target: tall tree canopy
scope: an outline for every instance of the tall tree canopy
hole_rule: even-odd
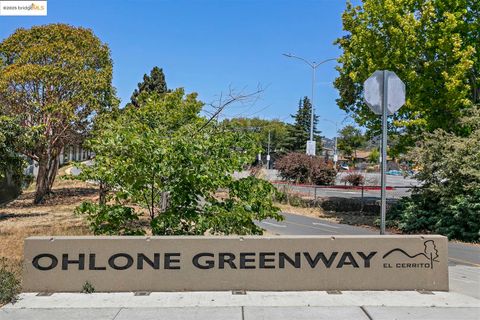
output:
[[[392,119],[389,130],[395,130],[402,134],[400,144],[406,147],[412,146],[421,132],[432,132],[439,127],[449,132],[457,132],[463,128],[458,123],[463,109],[467,109],[480,100],[479,76],[480,72],[480,25],[479,16],[480,2],[476,0],[364,0],[362,6],[353,6],[349,2],[343,16],[343,26],[347,34],[336,41],[343,53],[340,59],[339,75],[335,82],[335,87],[340,91],[340,97],[337,101],[341,109],[353,113],[357,122],[371,130],[378,132],[380,128],[380,119],[370,111],[363,100],[363,83],[376,69],[386,69],[394,71],[407,84],[407,102]]]
[[[150,75],[144,74],[142,82],[138,83],[137,87],[134,91],[131,97],[131,103],[136,107],[140,107],[141,101],[144,97],[148,96],[152,93],[155,93],[161,95],[168,92],[165,76],[162,69],[156,66],[150,71]]]
[[[26,155],[39,163],[39,170],[36,183],[35,203],[41,202],[46,194],[50,192],[59,166],[59,156],[64,145],[75,139],[89,129],[95,115],[110,108],[116,99],[112,84],[112,64],[109,48],[96,37],[91,30],[62,24],[52,24],[43,26],[37,26],[30,29],[19,29],[6,39],[0,43],[0,114],[15,116],[20,114],[22,126],[33,131],[38,138],[32,146],[21,151]]]
[[[27,140],[23,129],[19,124],[17,119],[0,115],[0,181],[4,178],[7,173],[11,174],[18,184],[20,183],[25,167],[25,161],[17,151]]]
[[[347,125],[339,131],[338,146],[339,150],[343,152],[345,156],[350,157],[356,156],[356,151],[360,148],[365,144],[365,138],[361,131],[357,128],[351,125]]]
[[[235,118],[231,119],[223,120],[223,124],[232,130],[238,130],[252,133],[252,135],[258,142],[261,147],[261,152],[266,153],[268,149],[269,134],[270,132],[270,153],[274,155],[283,153],[286,151],[288,135],[288,125],[282,121],[274,119],[272,120],[266,120],[258,118]]]
[[[287,148],[289,151],[300,152],[306,152],[306,143],[310,138],[311,111],[312,106],[310,101],[308,97],[305,97],[299,101],[298,109],[295,115],[290,115],[294,120],[294,124],[290,126],[289,131],[289,136],[287,144]],[[318,121],[318,116],[314,114],[314,139],[316,143],[317,154],[322,149],[320,133],[316,128]]]

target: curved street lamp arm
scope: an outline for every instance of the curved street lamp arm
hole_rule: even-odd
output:
[[[326,59],[318,63],[314,62],[312,63],[307,60],[303,58],[290,53],[287,54],[283,53],[284,56],[291,58],[295,58],[304,62],[310,66],[311,68],[315,69],[320,65],[326,62],[336,60],[338,59],[334,58]]]
[[[316,67],[315,65],[311,63],[307,60],[301,57],[295,56],[297,55],[290,54],[286,54],[284,53],[283,55],[290,58],[295,58],[304,62],[310,66],[310,67],[315,69]]]
[[[326,62],[331,61],[338,60],[335,58],[331,58],[324,60],[317,64],[315,64],[315,67],[320,65]]]

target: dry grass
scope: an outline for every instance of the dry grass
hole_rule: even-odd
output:
[[[66,180],[57,177],[53,190],[53,194],[48,196],[43,204],[35,205],[33,203],[34,191],[33,186],[29,188],[17,199],[0,208],[0,257],[4,257],[8,259],[9,264],[17,268],[20,266],[23,258],[23,245],[24,239],[30,236],[49,235],[86,235],[91,234],[81,217],[74,215],[74,208],[83,201],[90,200],[95,201],[97,196],[97,191],[96,187],[83,182]],[[66,169],[63,169],[60,174],[63,175]]]
[[[301,207],[293,206],[288,204],[276,203],[274,205],[280,208],[282,212],[284,212],[301,215],[310,217],[319,218],[327,218],[322,208],[318,207],[313,208]],[[330,218],[332,221],[336,222],[334,218]]]
[[[311,208],[292,206],[288,204],[284,204],[276,203],[275,205],[280,208],[282,212],[285,212],[300,215],[328,220],[335,223],[339,223],[374,228],[374,222],[377,217],[373,215],[366,215],[359,212],[334,212],[326,211],[319,207],[315,207]]]

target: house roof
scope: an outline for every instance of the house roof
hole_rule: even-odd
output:
[[[359,159],[368,160],[368,158],[372,152],[373,151],[363,150],[357,150],[355,159]],[[339,157],[339,160],[350,160],[350,158],[346,158],[342,153]],[[391,160],[393,159],[389,156],[387,156],[387,160]]]

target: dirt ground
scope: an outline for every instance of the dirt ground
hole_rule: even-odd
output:
[[[96,187],[79,181],[63,180],[58,176],[53,189],[54,194],[47,197],[45,203],[38,205],[33,204],[34,191],[33,187],[28,189],[17,199],[0,208],[0,258],[4,257],[10,265],[17,269],[21,267],[21,262],[23,258],[23,245],[24,239],[30,236],[43,235],[87,235],[91,234],[81,217],[75,216],[74,211],[75,207],[83,201],[90,200],[95,201],[97,197],[97,191]],[[63,175],[65,170],[62,170],[61,175]]]

